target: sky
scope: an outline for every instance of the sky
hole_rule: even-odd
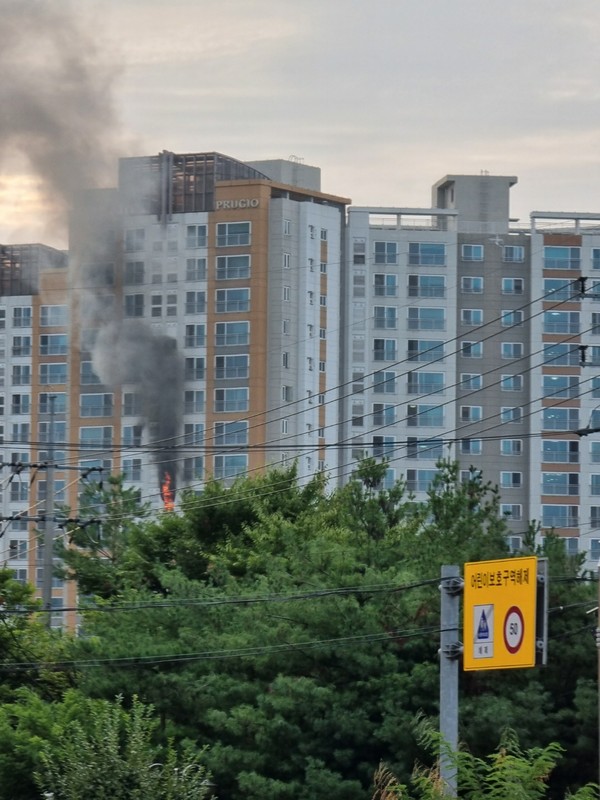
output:
[[[510,214],[527,224],[530,210],[600,211],[600,11],[598,0],[314,0],[6,0],[0,0],[5,45],[0,60],[0,243],[38,241],[66,247],[66,213],[76,182],[113,185],[118,156],[153,154],[165,149],[177,152],[218,151],[242,160],[297,157],[322,169],[322,190],[350,198],[355,205],[428,207],[432,183],[449,173],[516,175]]]

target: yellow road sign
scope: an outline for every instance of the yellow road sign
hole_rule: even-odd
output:
[[[464,671],[533,667],[536,662],[536,607],[537,585],[537,557],[528,557],[465,563],[464,569],[463,638],[464,643],[463,662]]]

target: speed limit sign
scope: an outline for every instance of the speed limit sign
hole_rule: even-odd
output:
[[[524,638],[525,626],[523,614],[518,606],[512,606],[507,611],[504,622],[504,642],[507,650],[513,654],[517,653],[523,642]]]

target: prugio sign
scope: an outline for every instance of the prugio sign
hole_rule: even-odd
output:
[[[216,200],[216,210],[228,210],[240,209],[257,208],[260,204],[259,198],[240,198],[242,199],[224,200]]]

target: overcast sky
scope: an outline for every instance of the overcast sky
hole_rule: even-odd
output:
[[[61,59],[62,45],[35,65],[36,37],[46,36],[35,18],[51,7],[72,15],[72,38],[81,34],[82,56],[74,72],[99,71],[102,99],[91,109],[97,140],[89,129],[77,135],[93,149],[106,142],[105,157],[114,161],[118,155],[217,150],[242,160],[296,156],[322,169],[322,190],[351,198],[355,205],[428,206],[431,184],[448,173],[518,175],[519,183],[512,191],[512,215],[527,221],[530,210],[600,211],[597,187],[600,176],[600,3],[596,0],[331,0],[83,0],[0,0],[0,12],[28,8],[32,25],[25,35],[23,19],[14,27],[11,65],[17,88],[20,75],[42,69],[42,79],[29,81],[28,88],[54,98],[52,81],[63,82],[51,59]],[[29,164],[24,137],[3,135],[22,111],[17,103],[9,118],[0,114],[0,242],[38,241],[65,244],[60,223],[49,211],[48,177]],[[0,103],[7,90],[5,70],[0,70]],[[65,113],[63,138],[69,133],[70,117]],[[85,63],[93,43],[99,51]]]

